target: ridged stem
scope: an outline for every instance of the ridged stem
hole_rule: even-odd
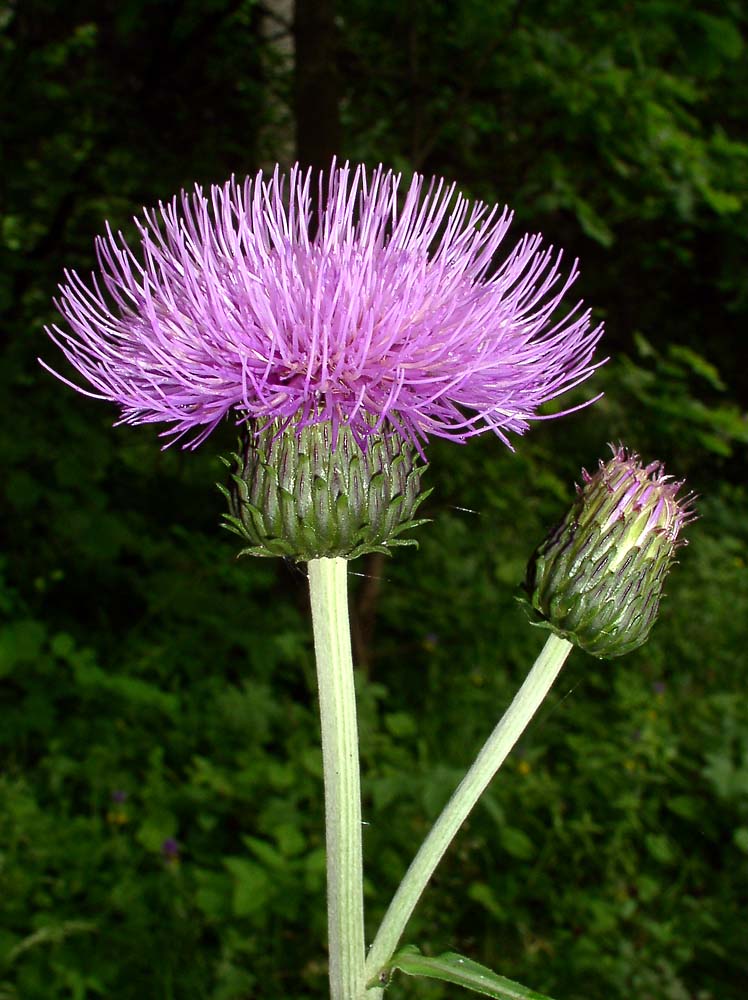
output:
[[[367,1000],[375,1000],[383,994],[377,978],[393,955],[407,923],[423,891],[442,857],[466,818],[531,720],[552,685],[572,648],[572,643],[551,634],[518,692],[438,818],[405,875],[388,909],[366,960],[366,982],[372,984],[366,993]]]
[[[309,561],[308,570],[319,693],[324,777],[327,869],[329,972],[331,1000],[357,1000],[364,993],[364,935],[361,810],[357,723],[347,598],[347,560],[322,558]]]

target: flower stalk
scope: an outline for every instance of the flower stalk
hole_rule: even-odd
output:
[[[366,982],[371,984],[366,996],[371,1000],[381,996],[383,980],[378,978],[384,973],[410,917],[428,882],[454,837],[542,703],[573,647],[569,641],[551,634],[516,696],[482,748],[473,764],[449,800],[411,864],[386,913],[366,960]]]
[[[308,570],[319,692],[324,778],[326,835],[329,974],[331,1000],[357,1000],[364,992],[364,960],[365,956],[363,906],[362,837],[357,721],[348,612],[346,559],[321,558],[308,562]]]

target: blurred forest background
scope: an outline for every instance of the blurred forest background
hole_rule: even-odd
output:
[[[622,660],[601,663],[575,651],[554,692],[450,851],[405,937],[434,953],[451,947],[562,1000],[743,1000],[748,982],[747,400],[748,390],[748,12],[742,0],[432,0],[95,0],[2,0],[0,4],[2,413],[0,444],[3,543],[0,555],[0,993],[3,1000],[295,1000],[325,996],[323,820],[312,648],[303,571],[279,561],[239,560],[231,536],[220,530],[219,455],[232,449],[236,430],[228,424],[197,452],[162,451],[154,429],[111,428],[116,410],[73,393],[39,368],[36,357],[62,364],[43,332],[63,267],[93,268],[93,239],[107,220],[129,232],[132,213],[197,182],[209,184],[281,161],[328,165],[331,155],[448,176],[473,196],[514,206],[514,237],[537,230],[582,262],[578,290],[606,322],[608,364],[570,402],[606,391],[595,407],[559,421],[537,423],[512,454],[495,439],[431,447],[429,516],[418,549],[354,564],[354,633],[360,688],[369,935],[429,825],[519,684],[545,637],[529,627],[513,596],[532,548],[566,507],[582,465],[592,467],[618,439],[688,480],[702,498],[650,643]],[[393,1000],[451,998],[459,990],[401,978],[389,990]]]

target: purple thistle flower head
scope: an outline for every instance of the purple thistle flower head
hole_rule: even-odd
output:
[[[79,391],[120,405],[122,423],[167,423],[166,435],[198,445],[232,411],[240,421],[293,423],[298,433],[307,425],[329,421],[334,437],[347,426],[361,447],[387,423],[418,448],[432,435],[460,441],[490,429],[508,444],[507,432],[523,433],[541,405],[586,379],[596,369],[591,357],[602,332],[578,302],[559,319],[560,303],[577,276],[576,262],[564,277],[559,252],[526,234],[499,264],[495,256],[511,222],[511,212],[469,201],[440,179],[426,185],[418,174],[402,193],[400,176],[380,167],[373,171],[334,164],[326,176],[293,168],[286,177],[280,171],[185,194],[136,219],[141,241],[137,252],[109,228],[96,244],[99,267],[90,282],[69,271],[56,304],[66,323],[46,331],[93,389]]]

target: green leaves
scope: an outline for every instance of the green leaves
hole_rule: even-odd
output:
[[[391,970],[399,970],[407,975],[440,980],[498,1000],[551,1000],[549,998],[495,973],[486,967],[453,952],[448,952],[436,957],[423,956],[416,946],[407,946],[397,953],[390,966]]]

